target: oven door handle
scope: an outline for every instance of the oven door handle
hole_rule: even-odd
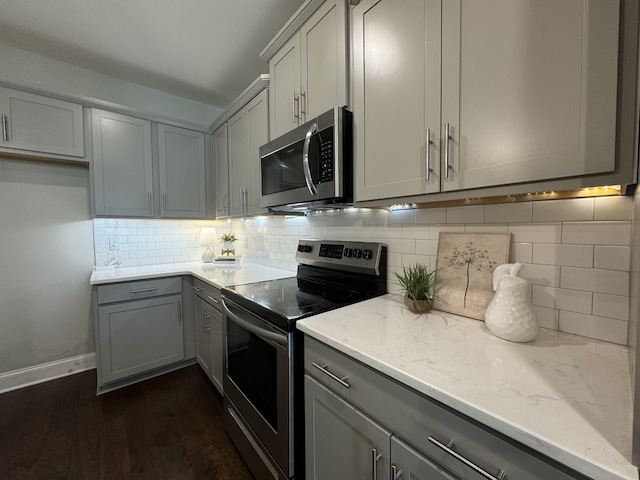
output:
[[[303,147],[303,165],[305,180],[308,189],[311,195],[317,195],[317,189],[313,181],[310,168],[309,161],[309,150],[310,146],[311,138],[317,131],[317,124],[314,122],[309,128],[305,135],[305,139]]]
[[[257,326],[241,318],[229,309],[223,300],[223,306],[226,314],[232,321],[248,331],[264,339],[273,341],[287,348],[288,341],[286,336]]]

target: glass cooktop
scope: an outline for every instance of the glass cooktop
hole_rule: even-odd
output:
[[[294,277],[235,286],[225,289],[224,294],[231,300],[280,327],[287,330],[291,329],[296,320],[367,299],[372,298],[375,294],[340,288]]]

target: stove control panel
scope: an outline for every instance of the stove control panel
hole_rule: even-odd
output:
[[[373,274],[378,274],[381,257],[387,246],[377,242],[332,241],[324,240],[300,240],[297,248],[296,261],[301,264],[314,265],[342,270]]]

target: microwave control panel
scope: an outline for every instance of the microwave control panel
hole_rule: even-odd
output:
[[[321,142],[320,145],[320,176],[319,183],[333,182],[334,178],[333,144],[333,139],[332,135],[328,135],[328,139]],[[330,133],[332,134],[333,129],[332,127]]]

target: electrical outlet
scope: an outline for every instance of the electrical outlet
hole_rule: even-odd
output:
[[[283,249],[283,237],[279,236],[277,237],[276,238],[276,246],[278,251],[282,251]]]

